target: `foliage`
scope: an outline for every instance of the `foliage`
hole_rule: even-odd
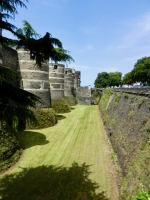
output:
[[[133,73],[132,72],[128,72],[130,73],[125,74],[122,81],[122,84],[126,84],[129,85],[133,83],[134,83]]]
[[[135,63],[134,68],[132,71],[133,75],[135,81],[140,81],[138,82],[146,83],[150,84],[150,57],[144,57],[140,59]]]
[[[32,56],[34,56],[35,60],[37,65],[41,67],[42,63],[46,62],[50,59],[54,60],[55,62],[64,61],[64,62],[69,61],[74,61],[72,57],[69,55],[69,51],[63,49],[62,43],[57,38],[53,38],[51,34],[47,32],[42,38],[32,27],[25,19],[23,22],[23,26],[22,30],[21,28],[16,30],[16,35],[18,38],[18,40],[13,40],[7,39],[3,41],[4,44],[12,46],[16,48],[22,48],[29,51]]]
[[[145,191],[143,191],[143,190],[139,192],[136,196],[132,196],[133,199],[136,200],[150,200],[150,190],[149,192]]]
[[[150,85],[150,57],[144,57],[138,60],[137,61],[134,66],[134,69],[130,72],[126,74],[125,75],[123,78],[123,84],[129,84],[127,85],[137,82],[141,82],[145,84],[146,85]]]
[[[95,87],[98,88],[105,88],[109,86],[109,74],[106,72],[101,72],[103,73],[98,73],[97,77],[94,83]]]
[[[69,105],[70,106],[74,106],[78,103],[77,102],[76,98],[72,95],[68,96],[65,96],[64,99],[66,100]]]
[[[105,72],[101,72],[103,73],[98,73],[97,77],[94,83],[95,87],[98,88],[103,88],[110,87],[119,86],[121,84],[121,80],[122,74],[121,72],[111,72],[109,73]]]
[[[66,113],[71,111],[70,107],[67,101],[63,98],[62,99],[52,100],[52,107],[55,111],[57,113]]]
[[[36,129],[45,128],[53,126],[57,123],[57,120],[55,112],[52,108],[36,108],[38,109],[34,109],[33,111],[36,117],[38,122],[37,124],[29,122],[26,127],[28,129]]]
[[[19,143],[16,137],[16,136],[9,132],[5,130],[0,130],[0,136],[1,134],[0,141],[0,173],[4,171],[16,163],[16,162],[19,158],[21,154],[21,148]]]
[[[27,38],[25,39],[36,38],[40,38],[40,35],[32,28],[33,27],[29,24],[30,23],[25,20],[23,20],[23,26],[22,30],[21,28],[16,31],[18,34],[23,35],[21,36]]]
[[[36,103],[36,101],[40,101],[40,99],[36,96],[24,90],[18,88],[13,85],[16,81],[16,79],[19,79],[17,72],[9,68],[4,66],[0,66],[0,115],[0,125],[2,129],[6,129],[12,132],[17,132],[19,119],[23,119],[30,120],[36,123],[36,119],[33,112],[28,108],[28,106],[33,107],[35,107]]]
[[[121,72],[110,72],[109,75],[109,86],[111,87],[114,86],[112,87],[116,86],[119,86],[121,84],[121,80],[122,74]]]

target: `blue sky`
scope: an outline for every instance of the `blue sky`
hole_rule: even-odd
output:
[[[44,36],[46,32],[50,32],[53,37],[59,39],[63,44],[64,49],[69,50],[72,57],[74,58],[75,62],[68,64],[68,68],[73,68],[78,71],[81,71],[81,86],[85,86],[89,85],[93,86],[98,73],[105,71],[110,72],[120,71],[124,75],[132,70],[137,60],[145,56],[150,56],[150,0],[82,0],[78,1],[72,0],[30,0],[26,4],[28,9],[18,8],[18,13],[16,16],[14,21],[9,21],[19,28],[22,28],[22,21],[26,19],[41,36]],[[10,33],[4,32],[3,35],[11,37]]]

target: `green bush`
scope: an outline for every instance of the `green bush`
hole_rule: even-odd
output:
[[[145,191],[141,191],[137,194],[139,195],[133,196],[132,195],[132,199],[137,200],[150,200],[150,190],[149,192]]]
[[[67,102],[69,105],[70,106],[74,106],[78,103],[77,102],[76,98],[72,95],[71,96],[67,96],[63,98],[67,101]]]
[[[67,101],[65,100],[67,99],[61,98],[63,99],[52,100],[52,108],[56,111],[54,112],[61,113],[66,113],[71,111],[70,107]]]
[[[55,112],[52,108],[38,108],[34,110],[33,110],[38,122],[37,124],[32,124],[34,123],[27,122],[26,127],[28,129],[38,129],[45,128],[53,126],[57,123],[57,120]]]
[[[0,130],[0,136],[1,134],[0,141],[0,173],[4,172],[6,170],[15,164],[18,160],[19,159],[22,152],[22,150],[20,146],[19,142],[15,135],[12,134],[5,130]]]

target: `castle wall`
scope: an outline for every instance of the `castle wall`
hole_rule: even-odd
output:
[[[72,68],[67,68],[62,64],[57,64],[57,69],[53,69],[56,64],[43,64],[41,68],[36,65],[35,60],[33,60],[29,52],[22,49],[18,49],[17,51],[9,47],[5,46],[4,45],[1,52],[2,56],[2,62],[4,66],[8,66],[19,73],[21,80],[16,83],[15,86],[19,87],[32,93],[36,95],[41,98],[42,103],[37,103],[37,107],[50,107],[50,99],[60,99],[65,97],[63,96],[69,96],[73,94],[76,94],[76,89],[81,86],[80,85],[80,75],[81,77],[80,71],[76,71],[71,69]]]
[[[91,105],[92,102],[91,89],[88,85],[88,87],[79,87],[76,89],[77,103],[80,105]]]
[[[100,105],[102,116],[106,130],[107,130],[110,141],[114,151],[113,156],[116,162],[116,167],[120,181],[120,199],[130,200],[132,195],[136,194],[138,190],[141,190],[141,185],[147,192],[150,188],[150,158],[150,108],[150,88],[136,88],[138,89],[130,88],[126,89],[122,88],[118,89],[104,89],[99,105]]]
[[[75,86],[76,88],[80,87],[81,79],[81,72],[79,71],[75,71],[75,78],[76,82],[75,83],[76,85]]]
[[[72,92],[74,88],[73,78],[72,69],[70,68],[65,68],[65,72],[64,77],[65,78],[64,81],[64,94],[65,96],[69,96],[72,95]]]
[[[54,99],[59,99],[64,98],[64,70],[65,66],[63,64],[59,64],[49,63],[49,79],[50,89],[51,97],[52,101]]]
[[[18,60],[17,51],[9,47],[3,45],[2,50],[2,61],[4,66],[7,66],[16,71],[18,70]]]
[[[50,100],[49,81],[49,68],[48,63],[42,64],[42,66],[41,68],[36,65],[35,60],[32,60],[28,51],[25,51],[21,49],[19,49],[18,51],[17,49],[18,55],[19,65],[19,69],[22,81],[20,86],[21,88],[34,94],[41,98],[41,103],[37,103],[37,107],[50,107]]]

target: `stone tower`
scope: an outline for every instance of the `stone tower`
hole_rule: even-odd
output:
[[[51,97],[52,101],[54,99],[59,99],[64,98],[64,70],[65,66],[62,64],[49,63],[49,79],[50,89]]]
[[[73,80],[73,78],[74,76],[72,72],[74,71],[70,68],[65,68],[64,79],[64,94],[65,96],[69,96],[72,95],[74,87]]]
[[[79,71],[75,71],[75,83],[74,87],[77,88],[81,87],[80,86],[81,80],[81,72]]]
[[[50,107],[50,100],[49,81],[49,68],[48,63],[44,63],[41,68],[36,65],[35,66],[35,62],[34,58],[29,52],[22,49],[19,49],[17,50],[18,54],[19,70],[21,75],[21,79],[22,79],[20,86],[21,88],[30,92],[36,95],[41,98],[42,103],[37,103],[37,107]]]

